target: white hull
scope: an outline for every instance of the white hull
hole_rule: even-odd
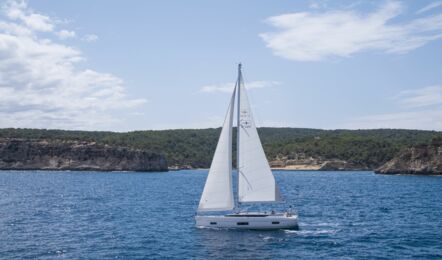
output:
[[[297,215],[287,214],[270,214],[270,215],[258,213],[257,214],[249,213],[242,213],[238,214],[234,214],[217,216],[195,216],[196,226],[200,228],[217,228],[240,229],[256,229],[260,230],[281,229],[294,229],[298,228],[298,219]]]

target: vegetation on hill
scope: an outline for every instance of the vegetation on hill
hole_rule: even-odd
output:
[[[388,129],[364,130],[327,130],[296,128],[260,128],[259,133],[267,156],[270,161],[279,158],[294,158],[298,154],[326,159],[339,159],[366,166],[373,169],[393,158],[402,148],[429,143],[433,140],[441,140],[442,132],[432,131]],[[188,129],[145,131],[137,131],[124,133],[97,131],[75,131],[32,129],[0,129],[0,138],[13,138],[90,141],[105,144],[123,146],[142,149],[164,154],[170,166],[177,165],[188,165],[194,167],[209,167],[216,145],[220,129]],[[236,139],[234,135],[234,144]]]

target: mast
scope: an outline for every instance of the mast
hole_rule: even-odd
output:
[[[242,73],[241,71],[242,65],[240,62],[238,65],[238,74],[237,85],[238,89],[237,90],[238,94],[237,99],[237,181],[237,204],[236,206],[238,209],[240,204],[239,199],[239,187],[240,167],[240,152],[239,148],[240,140],[240,101],[241,85]]]

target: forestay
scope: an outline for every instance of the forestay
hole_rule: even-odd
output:
[[[232,95],[227,113],[224,122],[209,172],[199,204],[198,211],[219,211],[232,210],[234,207],[234,201],[232,185],[232,127],[235,96],[237,87],[235,85],[235,89]]]
[[[238,115],[239,155],[239,177],[238,202],[272,202],[281,200],[280,193],[262,147],[252,115],[250,106],[244,85],[242,83],[241,71],[239,71],[238,83],[239,107]]]

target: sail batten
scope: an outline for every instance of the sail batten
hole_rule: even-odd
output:
[[[232,210],[234,207],[234,201],[232,183],[232,129],[235,95],[237,87],[235,86],[221,132],[212,162],[200,201],[198,211],[221,211]]]

